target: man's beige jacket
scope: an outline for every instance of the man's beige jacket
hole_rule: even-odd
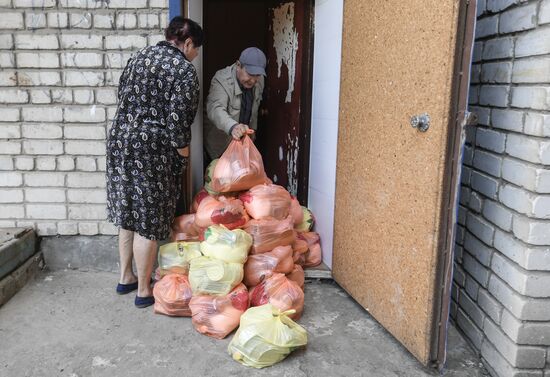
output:
[[[239,123],[239,119],[241,104],[242,92],[237,80],[236,73],[237,66],[234,64],[216,72],[212,80],[206,103],[206,116],[204,119],[204,144],[207,152],[212,159],[217,158],[224,152],[231,139],[229,133],[232,126]],[[262,76],[253,89],[253,100],[251,116],[249,127],[255,130],[257,129],[258,110],[261,101],[264,87],[264,77]]]

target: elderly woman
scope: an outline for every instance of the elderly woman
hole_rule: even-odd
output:
[[[120,79],[118,94],[119,105],[107,142],[107,183],[108,219],[119,227],[120,280],[116,290],[120,295],[136,290],[135,306],[142,308],[154,303],[151,286],[151,276],[157,250],[157,240],[168,239],[177,201],[181,195],[181,184],[184,171],[188,163],[188,148],[191,138],[191,126],[197,111],[199,99],[199,83],[195,69],[191,62],[198,55],[198,51],[203,42],[203,31],[195,21],[177,16],[170,23],[165,33],[166,41],[159,42],[156,46],[145,47],[130,58]],[[135,258],[137,278],[133,272],[132,263]]]

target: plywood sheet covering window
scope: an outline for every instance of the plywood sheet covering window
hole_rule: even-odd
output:
[[[342,286],[421,361],[427,363],[429,358],[436,271],[437,247],[440,232],[445,230],[439,228],[447,136],[454,123],[450,116],[453,72],[459,2],[448,0],[391,0],[385,1],[345,0],[344,16],[336,194],[333,275]],[[426,112],[431,116],[431,127],[423,134],[410,126],[409,117]]]

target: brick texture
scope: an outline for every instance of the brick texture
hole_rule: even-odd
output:
[[[109,123],[116,110],[118,80],[122,69],[133,52],[162,36],[168,15],[168,0],[113,0],[107,1],[85,0],[11,0],[2,2],[0,17],[0,171],[0,222],[3,226],[34,226],[39,235],[80,235],[117,234],[116,228],[106,222],[105,165],[105,140]]]
[[[478,351],[489,373],[495,377],[518,376],[550,376],[550,171],[550,0],[478,0],[478,18],[470,94],[470,110],[478,114],[479,124],[466,130],[457,238],[455,252],[455,277],[456,291],[452,296],[453,315],[457,325]]]

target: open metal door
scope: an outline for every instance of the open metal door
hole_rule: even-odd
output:
[[[379,1],[345,0],[344,13],[334,239],[333,274],[335,280],[363,306],[423,364],[441,366],[444,362],[450,286],[454,221],[456,214],[456,196],[460,167],[461,131],[465,114],[471,49],[475,16],[475,1],[459,0],[397,0]]]

